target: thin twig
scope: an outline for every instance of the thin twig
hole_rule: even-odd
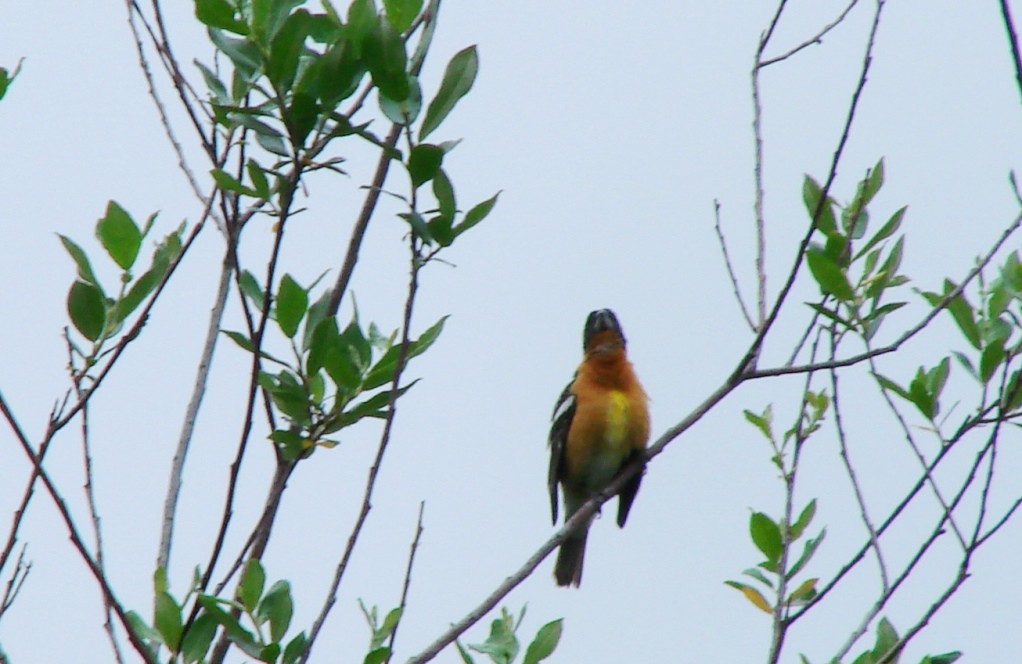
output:
[[[400,602],[399,606],[400,616],[391,633],[388,645],[389,653],[386,661],[390,662],[393,655],[397,631],[404,616],[407,605],[407,599],[410,587],[412,570],[416,554],[423,531],[423,517],[425,501],[420,501],[416,530],[413,540],[410,546],[409,555],[403,582]]]
[[[839,443],[840,454],[846,473],[851,483],[859,510],[861,519],[868,532],[870,543],[875,553],[881,578],[882,590],[886,591],[890,585],[887,568],[880,546],[875,526],[869,515],[862,489],[858,481],[856,471],[849,454],[840,401],[839,383],[837,370],[831,369],[830,374],[832,390],[832,401],[835,418],[835,426]],[[832,347],[831,356],[836,351],[836,347]]]
[[[714,203],[715,229],[728,273],[736,299],[742,314],[751,331],[755,334],[756,326],[751,317],[742,296],[740,286],[730,258],[725,238],[721,229],[720,212],[721,205],[715,198]]]
[[[894,402],[887,387],[880,380],[880,374],[873,358],[869,362],[872,376],[874,376],[881,393],[889,409],[897,421],[910,448],[914,453],[924,473],[927,473],[928,482],[937,500],[945,514],[963,550],[967,548],[967,544],[963,535],[950,511],[950,508],[944,498],[935,479],[929,474],[927,461],[915,440],[910,427]]]
[[[81,412],[81,431],[83,462],[83,466],[85,477],[84,489],[92,526],[95,543],[95,562],[97,567],[105,576],[106,572],[104,562],[101,523],[98,506],[95,498],[93,464],[89,444],[89,409],[86,405]],[[119,664],[124,664],[124,660],[112,621],[112,608],[107,597],[104,597],[104,610],[105,614],[104,627],[116,659]],[[80,393],[80,378],[74,378],[76,392]]]
[[[178,158],[178,164],[181,171],[185,176],[195,195],[202,203],[206,202],[203,197],[203,193],[193,172],[189,166],[182,147],[173,129],[165,106],[157,91],[156,84],[146,55],[141,36],[135,23],[136,14],[144,20],[134,0],[126,0],[126,6],[128,14],[128,22],[136,48],[139,60],[139,65],[146,80],[149,94],[157,109],[165,133]],[[217,218],[216,221],[222,232],[226,231],[223,220]]]
[[[134,648],[148,664],[157,664],[157,659],[147,646],[132,629],[123,606],[118,601],[108,580],[88,551],[79,533],[65,501],[57,490],[49,475],[42,467],[39,459],[1,394],[0,395],[0,410],[15,435],[25,454],[29,458],[63,520],[73,545],[99,584],[105,600],[114,609]]]
[[[26,563],[24,559],[27,548],[27,543],[22,545],[17,558],[14,569],[7,583],[3,597],[0,601],[0,618],[12,606],[31,570],[32,565],[30,561]]]
[[[825,26],[813,36],[779,56],[760,61],[759,67],[763,68],[787,59],[804,49],[814,44],[822,44],[822,38],[833,29],[843,22],[852,9],[858,2],[858,0],[851,0],[848,5],[835,20]]]

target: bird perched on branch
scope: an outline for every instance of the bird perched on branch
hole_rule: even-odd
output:
[[[555,406],[549,440],[551,451],[548,481],[554,525],[558,516],[558,483],[562,489],[567,520],[593,495],[605,489],[625,465],[641,455],[649,438],[649,415],[646,395],[626,355],[626,341],[616,316],[610,309],[600,309],[589,314],[583,333],[584,358],[570,384],[566,387]],[[590,522],[586,522],[574,531],[561,545],[555,567],[555,579],[559,586],[580,586],[585,546]],[[628,479],[618,494],[618,526],[623,527],[641,482],[641,472]]]

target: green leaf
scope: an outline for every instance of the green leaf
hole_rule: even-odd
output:
[[[257,46],[253,43],[243,39],[236,39],[225,36],[220,30],[209,26],[208,31],[210,39],[214,45],[230,59],[237,69],[239,74],[244,78],[249,78],[262,68],[262,57]]]
[[[975,349],[980,349],[981,345],[980,331],[975,319],[973,308],[961,292],[948,303],[948,310],[964,336]],[[951,280],[945,280],[944,288],[945,296],[958,288]]]
[[[222,29],[241,35],[248,35],[248,27],[244,22],[235,17],[235,9],[228,0],[195,0],[195,15],[200,22],[210,27]]]
[[[270,392],[273,402],[281,412],[291,420],[304,426],[308,423],[310,406],[307,394],[304,387],[300,384],[293,374],[286,370],[283,370],[276,375],[261,371],[259,378],[259,383]]]
[[[307,310],[308,304],[308,293],[288,274],[284,274],[280,284],[276,300],[276,319],[278,324],[285,336],[292,338],[297,334],[298,328]]]
[[[75,242],[65,235],[59,235],[62,243],[69,254],[76,263],[78,270],[78,277],[81,281],[98,286],[98,281],[95,276],[91,267],[90,261],[85,253]]]
[[[258,144],[264,149],[273,154],[287,158],[291,156],[284,141],[280,136],[270,136],[257,133],[256,137]]]
[[[411,151],[408,158],[407,168],[414,187],[417,188],[432,179],[440,170],[444,153],[438,146],[424,143],[415,146]]]
[[[290,624],[293,612],[293,608],[289,583],[285,580],[280,580],[273,584],[260,603],[255,615],[264,622],[269,620],[271,638],[274,642],[278,642],[282,639]]]
[[[470,648],[478,652],[489,655],[496,664],[510,664],[518,654],[519,644],[514,634],[513,617],[504,609],[502,618],[492,620],[490,634],[483,644],[469,644]]]
[[[200,604],[209,616],[223,627],[229,639],[248,655],[258,658],[262,648],[251,632],[242,627],[237,619],[218,605],[218,598],[204,594],[200,594],[198,600]]]
[[[1006,386],[1001,396],[1001,407],[1007,413],[1013,412],[1022,407],[1022,369],[1015,371],[1007,382]]]
[[[460,642],[456,640],[455,644],[460,655],[462,660],[463,664],[474,664],[474,660],[464,647]]]
[[[113,260],[124,270],[130,269],[137,257],[142,238],[139,228],[126,211],[112,199],[108,203],[105,216],[98,221],[96,228],[97,237]]]
[[[767,440],[773,440],[772,425],[772,405],[768,405],[765,409],[762,415],[758,415],[748,410],[744,410],[743,413],[746,420],[758,429]]]
[[[884,262],[879,271],[878,278],[871,282],[866,291],[866,296],[872,298],[876,298],[886,289],[900,284],[897,273],[902,259],[904,247],[904,234],[895,243]]]
[[[875,374],[877,381],[885,388],[897,394],[904,399],[909,400],[909,392],[898,384],[886,377],[879,374]]]
[[[284,460],[291,461],[298,458],[304,454],[311,446],[299,431],[291,429],[276,429],[268,437],[278,445]]]
[[[820,304],[807,302],[806,305],[819,314],[835,322],[845,328],[851,330],[856,329],[856,326],[852,323],[839,315],[834,311]]]
[[[246,562],[238,589],[238,598],[248,611],[253,611],[257,605],[264,589],[265,575],[261,562],[258,559],[252,558]]]
[[[439,90],[428,106],[420,131],[419,140],[423,140],[438,127],[454,108],[458,101],[470,91],[478,71],[479,64],[477,51],[475,46],[470,46],[454,55],[447,65]]]
[[[421,10],[423,4],[423,0],[384,0],[386,15],[391,24],[398,33],[403,32],[408,29]]]
[[[3,99],[10,86],[20,73],[23,60],[23,58],[15,68],[12,74],[6,67],[0,67],[0,99]]]
[[[824,528],[817,537],[806,541],[802,553],[799,558],[786,574],[786,578],[792,578],[796,575],[809,563],[819,546],[825,538],[826,532]]]
[[[817,212],[817,208],[820,207],[819,216],[816,220],[816,227],[825,234],[830,235],[837,233],[837,228],[833,208],[833,200],[828,196],[827,201],[821,206],[820,202],[823,194],[822,188],[811,176],[805,175],[803,186],[803,202],[811,219]]]
[[[455,237],[459,236],[479,223],[489,215],[496,203],[501,192],[499,192],[492,197],[478,204],[470,209],[465,215],[462,221],[454,226]]]
[[[771,563],[776,563],[780,558],[783,548],[780,528],[768,515],[755,511],[750,518],[750,534],[754,543]]]
[[[771,580],[766,577],[758,568],[748,568],[742,571],[744,574],[759,581],[768,587],[773,588],[773,584]]]
[[[411,125],[417,118],[422,108],[422,92],[417,77],[409,75],[409,92],[408,97],[400,102],[396,102],[382,94],[378,95],[380,108],[390,121],[403,126]]]
[[[363,46],[363,56],[374,83],[381,93],[395,102],[401,102],[409,96],[410,88],[406,71],[407,59],[404,42],[401,36],[385,18],[379,16],[374,27],[366,36]]]
[[[180,255],[181,245],[179,232],[172,232],[155,248],[150,268],[140,277],[134,283],[122,299],[118,301],[113,314],[115,323],[119,324],[127,318],[156,288],[167,274],[171,263]]]
[[[541,627],[533,641],[529,644],[524,657],[523,664],[537,664],[541,662],[552,654],[556,648],[562,633],[562,620],[558,619],[550,622]]]
[[[246,165],[246,169],[252,182],[252,187],[261,199],[269,199],[272,193],[269,183],[264,170],[254,159],[249,159]]]
[[[357,59],[362,56],[364,43],[372,38],[372,33],[376,30],[378,22],[377,10],[373,0],[353,0],[348,10],[346,27],[347,36],[351,40]]]
[[[239,276],[240,291],[261,311],[264,305],[265,299],[265,294],[254,275],[249,270],[243,270]]]
[[[162,642],[162,638],[158,632],[148,625],[142,617],[135,611],[131,610],[126,613],[126,620],[132,633],[142,641],[147,642]]]
[[[875,644],[872,652],[874,659],[878,661],[890,653],[899,640],[897,632],[887,618],[882,618],[877,626],[877,635]],[[889,659],[888,662],[897,662],[897,656],[893,659]]]
[[[450,246],[456,237],[452,229],[452,224],[456,209],[455,193],[452,184],[444,171],[440,169],[433,178],[433,192],[438,204],[438,213],[428,221],[427,226],[432,237],[442,246]]]
[[[106,308],[105,299],[101,291],[93,284],[76,280],[69,290],[67,301],[67,309],[71,320],[76,329],[87,339],[94,342],[98,340],[103,333],[106,323]]]
[[[806,507],[802,511],[790,530],[791,541],[795,541],[800,538],[806,527],[811,523],[816,511],[816,499],[812,499]]]
[[[981,380],[985,383],[989,382],[1003,362],[1006,355],[1002,340],[988,344],[983,350],[980,359],[980,367],[979,371]]]
[[[280,653],[280,647],[279,643],[273,642],[262,647],[259,653],[258,657],[260,661],[270,663],[275,663]]]
[[[183,636],[181,644],[181,653],[186,664],[202,662],[208,651],[217,630],[217,622],[208,613],[203,613],[196,618]]]
[[[342,100],[351,96],[357,89],[360,81],[366,70],[364,63],[359,59],[356,50],[349,37],[333,44],[317,61],[319,68],[309,74],[316,77],[315,87],[318,97],[326,109],[334,109]]]
[[[352,406],[336,417],[324,430],[323,434],[330,434],[355,423],[367,417],[385,418],[386,416],[392,390],[387,390],[375,394],[367,399]],[[418,382],[417,379],[397,390],[397,398],[399,398]]]
[[[363,660],[363,664],[382,664],[387,661],[391,653],[390,648],[383,646],[375,649],[368,653]]]
[[[397,215],[409,224],[412,233],[426,244],[431,246],[435,242],[423,217],[418,212],[411,212],[401,213]]]
[[[311,24],[310,16],[307,10],[299,9],[287,18],[272,41],[267,69],[267,75],[277,91],[282,93],[289,91],[293,85],[298,65]]]
[[[288,643],[284,650],[282,664],[296,664],[299,660],[307,647],[307,638],[304,632],[301,632]]]
[[[372,367],[363,381],[363,389],[370,390],[392,381],[398,357],[400,346],[395,344]],[[441,333],[447,317],[445,316],[427,330],[416,340],[410,341],[407,362],[426,351],[435,341]]]
[[[183,626],[180,607],[170,594],[166,592],[156,593],[155,604],[154,625],[162,637],[163,643],[175,654],[178,650],[181,639]]]
[[[264,47],[272,42],[278,34],[293,8],[303,3],[302,0],[250,0],[251,18],[253,35],[258,43]]]
[[[220,189],[257,198],[260,195],[253,189],[244,185],[231,175],[219,168],[213,168],[210,172],[214,180]]]
[[[924,657],[919,664],[952,664],[958,660],[963,654],[957,650],[952,652],[945,653],[938,655],[933,655]]]
[[[849,282],[845,271],[838,266],[831,257],[818,247],[810,246],[807,250],[805,256],[811,272],[823,292],[831,294],[843,302],[848,302],[855,299],[855,292]]]
[[[399,607],[391,610],[384,619],[383,623],[379,628],[374,635],[374,640],[379,639],[380,643],[389,638],[396,628],[400,620],[403,611]]]
[[[894,234],[899,228],[907,210],[907,206],[897,210],[883,227],[859,250],[855,256],[855,261],[868,252],[881,242]]]

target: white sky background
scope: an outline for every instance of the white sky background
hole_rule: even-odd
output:
[[[410,368],[422,380],[402,402],[370,519],[313,661],[361,662],[368,636],[356,602],[396,606],[419,501],[426,500],[425,525],[395,662],[419,651],[523,562],[551,532],[545,483],[549,410],[580,358],[581,326],[590,309],[612,307],[623,322],[634,363],[651,397],[655,436],[681,419],[727,376],[751,339],[734,302],[713,229],[713,199],[721,201],[724,227],[747,297],[752,298],[752,146],[749,71],[758,37],[774,11],[773,3],[446,2],[423,81],[431,92],[452,53],[478,43],[482,66],[475,88],[434,137],[466,139],[445,162],[463,208],[504,190],[495,213],[445,255],[457,268],[437,264],[426,270],[415,316],[417,330],[452,315],[438,344]],[[54,233],[66,233],[86,246],[109,285],[117,277],[90,236],[111,197],[140,219],[159,209],[158,237],[199,214],[147,95],[121,3],[7,3],[0,12],[0,64],[10,67],[25,56],[24,71],[0,105],[0,188],[5,202],[0,230],[0,310],[5,312],[0,388],[31,436],[40,436],[51,404],[65,391],[64,300],[75,271]],[[555,662],[747,662],[765,658],[769,619],[722,582],[761,560],[746,534],[749,508],[780,514],[782,493],[765,444],[740,415],[772,402],[782,431],[795,413],[800,377],[743,386],[652,464],[624,532],[606,517],[592,528],[582,589],[556,589],[548,562],[504,602],[516,612],[528,601],[523,642],[548,620],[566,618]],[[1018,212],[1006,176],[1019,165],[1022,111],[996,2],[889,0],[879,33],[872,71],[833,194],[842,201],[877,158],[886,157],[887,183],[873,205],[875,224],[908,203],[905,271],[921,289],[938,289],[943,276],[959,278]],[[108,566],[121,602],[147,615],[166,475],[211,305],[223,242],[210,225],[186,259],[143,331],[92,403],[92,434]],[[763,73],[770,294],[775,294],[808,220],[800,199],[803,172],[824,180],[862,59],[873,3],[861,2],[846,22],[818,45]],[[293,474],[265,564],[270,579],[289,578],[297,601],[294,630],[311,627],[355,514],[380,426],[369,422],[349,431],[339,449],[320,451]],[[96,584],[71,546],[48,497],[39,491],[21,534],[33,566],[27,585],[0,627],[0,644],[18,664],[110,661]],[[175,595],[183,595],[194,566],[206,562],[242,417],[249,360],[227,340],[220,347],[188,466],[170,575]],[[1015,523],[975,558],[975,576],[910,647],[904,661],[960,648],[967,662],[1011,661],[1022,646],[1017,559],[1022,533]],[[318,176],[310,182],[309,211],[291,222],[281,268],[307,284],[326,268],[336,275],[371,162],[356,153],[347,180]],[[875,515],[885,514],[918,467],[872,389],[846,396],[848,423]],[[800,503],[817,496],[828,538],[808,571],[826,578],[864,538],[829,422],[807,450]],[[406,284],[404,229],[387,204],[374,217],[353,282],[362,320],[397,328]],[[784,661],[827,661],[857,624],[876,584],[869,562],[860,575],[791,630]],[[232,558],[261,506],[273,460],[258,429],[246,461],[225,557]],[[966,344],[944,320],[881,367],[900,380]],[[57,439],[46,463],[87,533],[76,427]],[[884,614],[904,630],[952,578],[953,569],[929,563]],[[837,15],[845,2],[792,2],[776,34],[774,54],[796,45]],[[20,498],[30,467],[6,426],[0,428],[0,509],[8,515]],[[782,363],[817,290],[803,278],[768,346],[763,366]],[[179,59],[210,61],[210,50],[187,2],[165,4]],[[260,274],[272,223],[261,219],[248,228],[242,258]],[[913,306],[888,319],[887,341],[924,311]],[[1018,469],[1017,433],[998,452]],[[965,399],[973,386],[956,367],[954,392]],[[918,509],[919,531],[931,528],[933,509]],[[1019,482],[1007,472],[1003,497],[1019,494]],[[192,137],[175,109],[179,137],[190,146]],[[484,621],[464,641],[480,642],[489,628]],[[241,328],[233,298],[225,327]],[[208,170],[197,150],[188,147],[196,172]]]

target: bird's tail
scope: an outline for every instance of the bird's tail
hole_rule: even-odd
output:
[[[555,566],[555,578],[558,585],[562,587],[572,585],[578,587],[581,582],[585,549],[588,530],[588,526],[581,528],[562,543],[559,550]]]

